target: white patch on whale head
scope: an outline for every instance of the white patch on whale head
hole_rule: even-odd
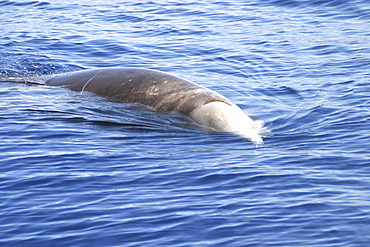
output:
[[[236,134],[246,138],[256,144],[260,144],[263,143],[263,140],[259,134],[259,132],[263,124],[263,121],[254,121],[242,111],[239,107],[234,104],[228,104],[224,102],[218,101],[213,101],[200,106],[190,113],[190,117],[197,123],[209,129],[216,131],[223,132],[227,132]]]

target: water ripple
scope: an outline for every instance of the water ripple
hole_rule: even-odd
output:
[[[143,106],[117,103],[91,94],[84,95],[61,88],[0,82],[0,210],[1,246],[220,246],[366,246],[369,242],[369,136],[369,37],[369,3],[365,0],[297,1],[293,0],[243,1],[120,1],[103,2],[82,0],[78,2],[58,1],[0,1],[2,25],[0,60],[0,81],[10,78],[35,79],[41,83],[47,75],[98,67],[126,66],[159,69],[198,83],[215,90],[229,98],[252,116],[266,122],[265,144],[256,146],[236,136],[199,130],[186,118],[174,113],[156,113]]]

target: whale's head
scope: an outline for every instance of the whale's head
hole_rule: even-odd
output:
[[[256,144],[260,144],[263,143],[263,140],[259,133],[264,122],[259,121],[255,121],[245,114],[238,106],[234,104],[229,102],[217,101],[212,101],[201,106],[197,108],[190,113],[190,117],[197,123],[202,126],[208,129],[215,131],[223,132],[227,132],[239,135],[246,138]]]

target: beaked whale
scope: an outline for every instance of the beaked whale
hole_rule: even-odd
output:
[[[64,86],[72,90],[81,92],[88,91],[103,96],[109,97],[121,102],[132,103],[140,103],[151,107],[157,112],[174,111],[190,117],[193,121],[209,130],[233,133],[246,138],[256,144],[264,143],[259,133],[261,124],[256,122],[244,113],[240,108],[225,97],[214,91],[194,83],[160,71],[146,69],[132,68],[103,68],[86,70],[64,74],[56,75],[46,80],[46,85],[55,86]]]

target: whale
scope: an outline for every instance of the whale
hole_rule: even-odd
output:
[[[90,92],[98,95],[107,97],[119,102],[130,103],[138,103],[148,106],[158,112],[177,112],[186,116],[193,120],[196,124],[207,130],[213,131],[230,133],[241,136],[257,144],[264,143],[260,133],[261,123],[252,119],[238,106],[222,95],[212,90],[192,82],[164,72],[149,69],[117,67],[119,68],[106,68],[90,69],[64,74],[59,74],[52,76],[45,81],[45,84],[51,86],[62,86],[78,92]]]

